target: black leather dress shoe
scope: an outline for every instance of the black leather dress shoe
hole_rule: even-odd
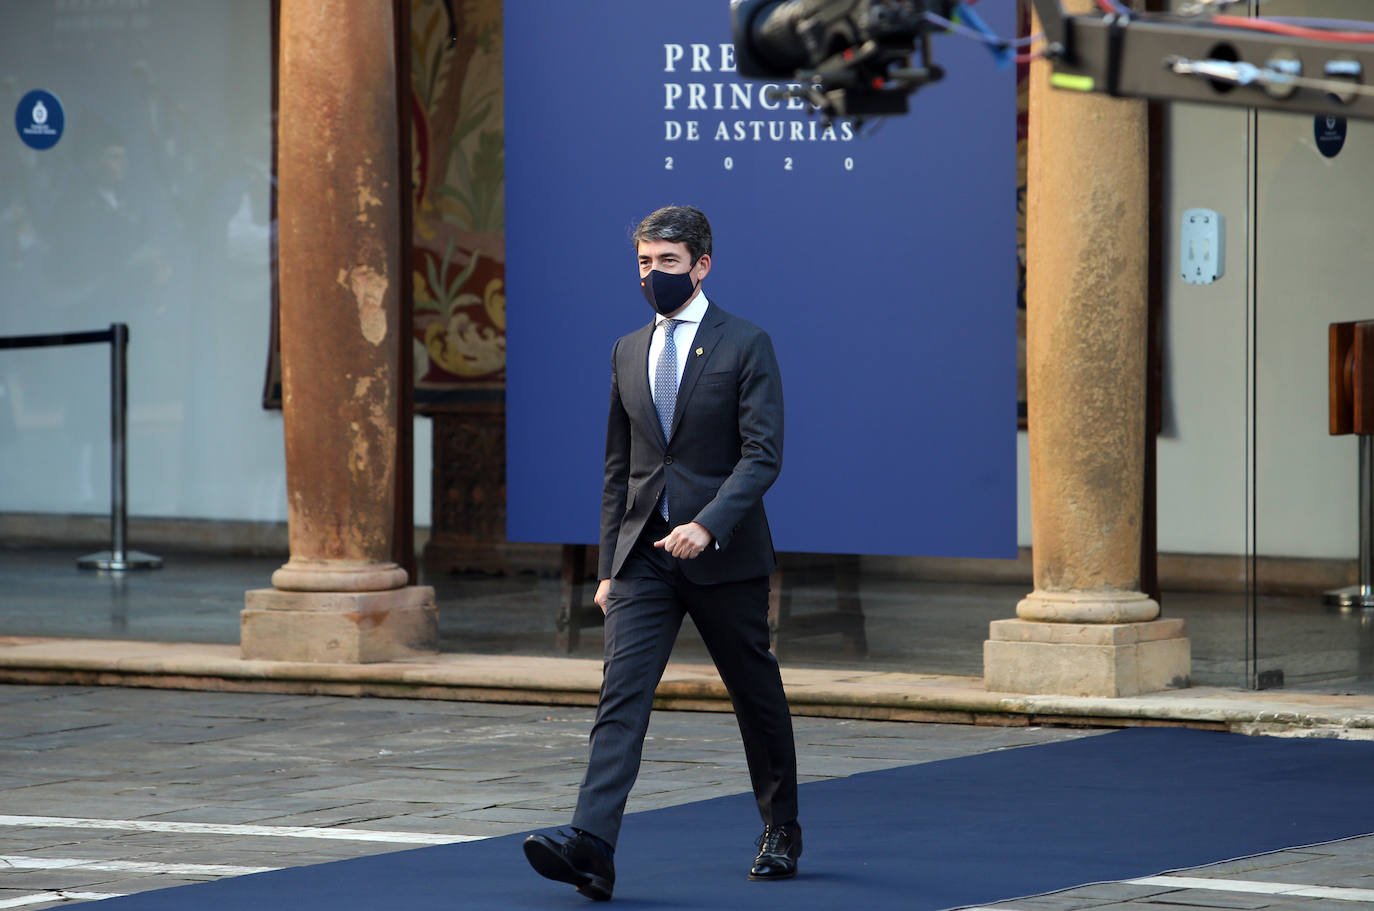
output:
[[[797,862],[802,852],[802,832],[799,823],[794,822],[780,825],[768,825],[756,843],[760,850],[749,873],[749,881],[772,881],[795,877],[797,873]]]
[[[553,837],[537,834],[527,837],[523,843],[525,856],[536,872],[549,879],[574,885],[577,892],[595,900],[605,901],[611,899],[615,876],[612,858],[586,834],[576,831],[572,836]]]

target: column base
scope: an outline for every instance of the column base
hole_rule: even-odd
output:
[[[439,641],[434,589],[428,586],[410,586],[381,592],[306,592],[269,589],[249,590],[245,597],[245,608],[241,613],[241,656],[247,660],[301,661],[329,663],[368,663],[437,654]]]
[[[1184,634],[1184,621],[1176,617],[1136,623],[1106,624],[1046,623],[1014,619],[992,621],[988,640],[984,644],[984,681],[987,691],[1025,694],[1118,697],[1190,686],[1191,644]]]
[[[273,573],[271,581],[275,589],[283,591],[332,593],[337,592],[384,592],[399,589],[409,581],[406,570],[391,562],[380,563],[331,559],[313,559],[292,557],[287,563]]]
[[[1037,589],[1017,604],[1016,615],[1021,620],[1055,624],[1133,624],[1155,620],[1161,611],[1157,602],[1140,592],[1113,589],[1060,591],[1042,591]]]

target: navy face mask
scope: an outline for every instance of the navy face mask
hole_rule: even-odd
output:
[[[690,272],[684,273],[667,273],[657,270],[652,270],[647,277],[641,280],[641,288],[648,303],[659,313],[666,316],[676,311],[689,301],[698,288],[693,281]]]

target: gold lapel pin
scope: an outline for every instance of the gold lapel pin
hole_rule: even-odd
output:
[[[698,347],[694,353],[698,356],[702,356],[703,352],[704,354],[704,350],[702,347]]]

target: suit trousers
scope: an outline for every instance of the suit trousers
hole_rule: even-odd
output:
[[[603,682],[590,739],[590,754],[572,825],[616,845],[626,800],[636,778],[657,683],[661,678],[685,614],[691,616],[730,695],[742,737],[752,786],[761,817],[768,824],[788,823],[797,818],[797,774],[792,724],[777,662],[769,648],[767,577],[714,585],[695,585],[682,574],[680,560],[651,545],[669,532],[668,524],[655,513],[612,584],[606,613]]]

